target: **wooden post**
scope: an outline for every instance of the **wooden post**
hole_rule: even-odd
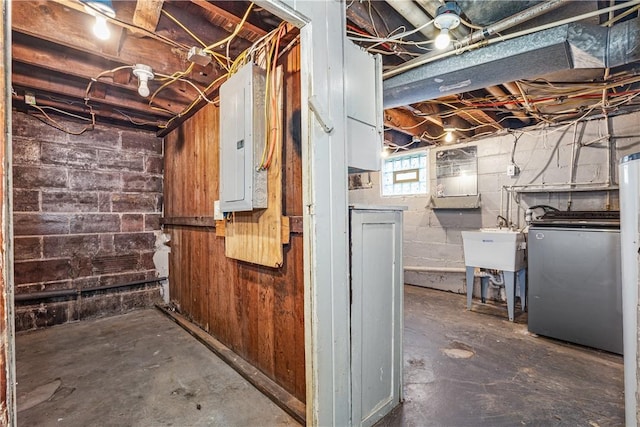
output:
[[[1,118],[0,125],[0,194],[0,333],[0,426],[12,426],[16,425],[15,408],[15,366],[13,300],[13,253],[12,249],[11,174],[11,83],[9,79],[11,63],[11,2],[7,0],[2,0],[2,18],[0,22],[0,50],[4,59],[0,64],[0,88],[2,93],[3,101],[0,105]]]

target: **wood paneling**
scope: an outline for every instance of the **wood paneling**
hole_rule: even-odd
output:
[[[171,300],[177,304],[182,313],[301,401],[305,400],[303,264],[303,237],[299,234],[292,234],[288,245],[284,246],[283,265],[278,268],[262,267],[225,257],[224,237],[216,237],[215,228],[198,226],[166,224],[171,236],[170,274]],[[218,107],[208,105],[167,136],[165,144],[165,216],[170,218],[191,217],[213,217],[213,201],[218,198]],[[282,170],[284,215],[301,215],[302,209],[300,142],[300,121],[299,48],[294,48],[283,59],[285,81],[284,96],[284,126],[285,132]]]

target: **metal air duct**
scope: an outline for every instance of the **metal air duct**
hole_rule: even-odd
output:
[[[384,80],[384,108],[392,108],[416,103],[445,96],[483,88],[516,80],[533,78],[564,70],[591,68],[613,68],[640,60],[640,17],[609,28],[581,23],[570,23],[515,38],[424,64]]]

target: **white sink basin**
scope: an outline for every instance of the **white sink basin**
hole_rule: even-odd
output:
[[[524,259],[525,253],[525,237],[523,233],[506,229],[499,229],[482,229],[478,231],[462,231],[465,265],[468,266],[499,270],[512,271],[517,271],[527,266]]]

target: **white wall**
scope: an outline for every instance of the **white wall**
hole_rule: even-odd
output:
[[[380,197],[379,173],[371,173],[372,189],[350,190],[350,203],[404,205],[408,206],[404,219],[404,266],[439,267],[464,267],[461,231],[496,226],[496,216],[500,214],[502,187],[511,185],[569,183],[571,157],[575,130],[576,156],[575,182],[605,183],[607,179],[607,139],[589,144],[608,133],[604,118],[572,125],[533,131],[517,132],[482,139],[466,145],[478,145],[478,190],[481,195],[481,208],[473,210],[433,210],[428,207],[430,196],[394,197]],[[615,183],[617,183],[617,166],[621,157],[627,154],[640,151],[640,112],[609,119],[612,140],[617,148],[613,163]],[[405,271],[405,283],[462,293],[466,291],[463,273],[428,273]],[[550,205],[566,211],[569,201],[569,193],[540,193],[536,194],[522,194],[520,214],[514,207],[512,221],[524,226],[524,208],[538,204]],[[618,210],[618,196],[615,190],[608,201],[606,192],[573,193],[571,210],[605,210],[608,203],[611,210]],[[507,177],[506,171],[516,137],[518,138],[514,158],[521,171],[518,177]],[[430,189],[435,189],[434,173]]]

